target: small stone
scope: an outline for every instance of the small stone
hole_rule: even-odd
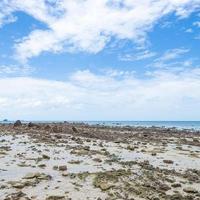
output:
[[[50,157],[48,155],[44,154],[42,156],[43,159],[50,159]]]
[[[174,189],[175,188],[181,187],[181,184],[179,183],[175,183],[171,185]]]
[[[63,172],[62,175],[62,176],[66,177],[64,176],[68,176],[68,173],[67,172]]]
[[[94,158],[93,161],[101,163],[99,162],[101,162],[103,161],[99,158]]]
[[[49,196],[45,199],[48,200],[65,200],[65,196],[59,195],[52,195],[50,196]]]
[[[78,131],[76,127],[72,126],[72,128],[73,132],[78,133]]]
[[[135,149],[135,147],[133,146],[129,146],[131,145],[127,146],[127,149],[131,151],[134,151]]]
[[[106,182],[103,182],[99,183],[99,187],[102,188],[100,189],[104,191],[109,189],[113,187],[113,185]]]
[[[66,171],[67,170],[67,166],[65,165],[61,166],[59,166],[58,169],[60,171]]]
[[[168,164],[172,164],[175,163],[171,160],[163,160],[164,163]]]
[[[189,193],[197,193],[199,192],[195,189],[191,187],[187,187],[183,189],[184,192]]]
[[[31,179],[36,178],[40,176],[40,173],[36,172],[38,173],[31,173],[25,174],[27,175],[22,178],[24,179]]]

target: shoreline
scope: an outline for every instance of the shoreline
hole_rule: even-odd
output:
[[[20,121],[24,124],[27,124],[31,122],[37,124],[54,124],[54,123],[58,124],[68,122],[66,123],[75,124],[86,124],[92,126],[100,126],[119,127],[133,127],[138,128],[136,127],[143,128],[153,128],[151,127],[160,128],[166,128],[181,130],[196,131],[200,131],[200,121],[102,121],[81,121],[77,120],[72,121],[72,120],[67,121],[61,120],[63,121],[39,121],[35,120],[35,121],[28,120],[27,120]],[[0,121],[0,124],[14,124],[15,122],[16,121],[2,120],[4,121]]]
[[[123,200],[142,200],[146,199],[155,200],[185,200],[192,199],[199,200],[200,196],[200,136],[199,131],[193,131],[151,127],[152,128],[136,127],[115,127],[95,125],[91,125],[80,123],[46,123],[40,124],[31,122],[26,124],[18,122],[14,124],[0,124],[0,199],[7,200],[19,200],[23,199],[44,200],[74,200]]]

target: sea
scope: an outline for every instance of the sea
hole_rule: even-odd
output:
[[[153,127],[151,126],[160,127],[170,128],[185,129],[189,129],[200,130],[200,121],[84,121],[82,122],[87,123],[90,125],[95,125],[100,124],[98,125],[115,126],[126,126],[143,127]]]
[[[200,121],[67,121],[70,122],[74,122],[83,123],[81,122],[91,125],[96,125],[115,126],[126,126],[143,127],[150,127],[154,126],[155,127],[159,127],[183,129],[187,129],[200,130]],[[49,123],[60,122],[64,122],[62,121],[34,121],[32,122],[43,123]],[[14,123],[14,121],[0,121],[0,123]],[[21,121],[25,123],[30,122],[28,121]]]

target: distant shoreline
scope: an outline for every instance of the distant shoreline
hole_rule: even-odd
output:
[[[162,128],[171,128],[180,130],[184,130],[184,129],[188,130],[192,130],[197,131],[195,130],[200,130],[200,121],[77,121],[52,121],[39,121],[35,120],[31,121],[22,120],[21,122],[24,124],[26,124],[30,122],[41,124],[45,124],[47,123],[51,124],[58,123],[73,123],[77,124],[82,123],[90,125],[98,125],[116,127],[124,127],[128,126],[133,127],[138,127],[149,128],[153,127]],[[6,120],[8,121],[0,121],[0,124],[12,124],[16,121],[12,121]]]

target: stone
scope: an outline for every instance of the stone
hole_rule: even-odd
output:
[[[63,172],[62,175],[63,176],[65,177],[69,175],[68,174],[67,172]]]
[[[67,166],[65,165],[61,165],[63,166],[59,166],[58,169],[60,171],[66,171],[67,170]]]
[[[34,128],[32,127],[39,128],[39,125],[35,124],[31,122],[29,122],[28,125],[29,128]]]
[[[19,189],[21,189],[25,187],[25,183],[19,182],[21,181],[9,181],[11,182],[7,182],[13,187]]]
[[[59,195],[53,195],[49,196],[45,199],[48,200],[65,200],[66,199],[65,196]]]
[[[31,179],[36,178],[40,176],[40,173],[36,172],[38,173],[29,173],[24,176],[23,179]]]
[[[101,190],[105,191],[108,190],[114,186],[114,185],[109,183],[105,181],[106,182],[100,182],[98,186],[99,186]]]
[[[177,193],[178,194],[174,194],[170,196],[170,200],[183,200],[183,196],[181,194]]]
[[[179,183],[175,183],[171,185],[174,189],[175,188],[181,187],[181,184]]]
[[[49,175],[47,175],[43,173],[37,173],[39,172],[35,173],[28,173],[25,177],[24,175],[23,179],[31,179],[36,178],[42,180],[47,180],[51,179],[51,176]]]
[[[133,151],[135,150],[135,147],[134,146],[130,146],[130,144],[127,148],[128,150]]]
[[[19,192],[11,194],[10,193],[7,197],[6,195],[6,199],[5,197],[4,200],[29,200],[31,199],[27,197],[26,194],[21,191],[19,191]]]
[[[187,187],[183,189],[184,192],[189,193],[197,193],[199,192],[195,189],[191,187]]]
[[[172,164],[175,163],[171,160],[163,160],[164,163],[168,164]]]
[[[101,162],[103,161],[99,158],[94,158],[93,161],[101,163],[99,162]]]
[[[42,158],[45,159],[49,160],[50,158],[48,155],[44,154],[43,153]]]
[[[14,127],[18,127],[22,126],[22,124],[20,120],[18,120],[14,123]]]
[[[72,126],[72,128],[73,132],[78,133],[78,131],[76,127]]]

